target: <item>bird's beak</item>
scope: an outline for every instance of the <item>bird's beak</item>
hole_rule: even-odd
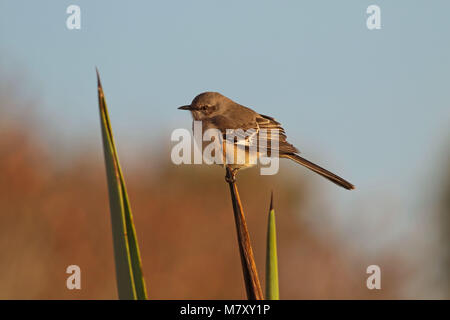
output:
[[[187,105],[183,106],[177,108],[180,110],[192,110],[192,109],[191,105]]]

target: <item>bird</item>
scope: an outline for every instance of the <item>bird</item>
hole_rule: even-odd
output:
[[[226,178],[228,182],[234,182],[237,172],[241,169],[248,168],[257,164],[249,161],[248,154],[249,146],[257,141],[263,131],[271,133],[265,134],[263,138],[267,140],[266,149],[269,154],[277,150],[279,158],[286,158],[309,169],[341,187],[350,190],[356,188],[353,184],[335,174],[304,158],[299,155],[299,150],[287,141],[287,135],[282,125],[271,116],[260,114],[253,110],[237,103],[223,95],[217,92],[203,92],[195,97],[189,105],[178,107],[178,109],[190,111],[194,121],[201,121],[203,131],[212,128],[219,130],[223,137],[225,144],[223,144],[222,152],[225,153],[225,149],[230,145],[237,147],[244,147],[246,157],[242,164],[227,160],[223,163],[231,169],[231,179],[227,176]],[[227,138],[227,133],[232,132],[239,132],[239,129],[252,133],[237,141],[235,136],[232,140]],[[272,137],[272,132],[277,132],[277,147],[272,147],[272,143],[276,146]],[[257,156],[260,156],[262,150],[258,150]]]

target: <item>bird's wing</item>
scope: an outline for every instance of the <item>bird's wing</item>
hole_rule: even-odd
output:
[[[278,148],[277,148],[280,153],[299,153],[299,150],[287,141],[287,137],[284,129],[279,122],[277,122],[274,118],[264,115],[260,115],[255,119],[258,125],[260,130],[260,135],[264,129],[267,133],[267,142],[270,141],[270,145],[273,145],[272,141],[276,139],[278,140]],[[271,149],[275,149],[274,145]]]
[[[237,145],[248,147],[253,146],[258,146],[259,151],[268,150],[276,150],[280,153],[299,153],[299,151],[291,144],[287,142],[285,130],[281,126],[274,118],[255,113],[255,117],[234,117],[233,119],[220,115],[213,117],[209,119],[213,127],[217,128],[221,131],[224,140],[228,141]],[[279,142],[277,147],[275,142]]]
[[[222,115],[217,115],[209,119],[211,126],[220,130],[222,134],[223,139],[231,143],[247,147],[252,145],[257,144],[259,128],[256,120],[252,118],[245,120],[241,118],[237,117],[233,119]]]

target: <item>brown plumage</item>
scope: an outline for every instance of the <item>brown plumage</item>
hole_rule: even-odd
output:
[[[220,130],[226,143],[236,148],[246,148],[247,154],[249,146],[254,143],[258,143],[258,152],[265,150],[269,156],[272,152],[278,152],[279,157],[290,159],[299,164],[317,173],[336,184],[348,190],[354,189],[354,185],[349,182],[329,171],[313,163],[298,155],[299,150],[287,141],[286,133],[283,127],[272,117],[260,114],[247,107],[243,106],[220,94],[215,92],[207,92],[197,95],[190,105],[180,107],[179,109],[191,111],[194,120],[201,121],[203,130],[214,128]],[[250,167],[255,165],[246,161],[244,164],[226,164],[232,168],[235,174],[240,169]],[[239,140],[230,141],[228,134],[230,132],[236,135]],[[260,139],[260,133],[265,131],[267,132],[266,139]],[[253,134],[247,135],[243,135],[239,129]],[[264,141],[265,149],[259,144],[260,140]],[[277,135],[271,134],[274,132],[278,133]],[[275,146],[276,142],[278,142],[278,147]]]

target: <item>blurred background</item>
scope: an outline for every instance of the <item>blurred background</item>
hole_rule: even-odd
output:
[[[281,4],[270,1],[171,1],[161,2],[77,1],[46,1],[0,0],[0,299],[117,299],[107,190],[96,93],[95,65],[99,68],[135,220],[149,294],[151,299],[242,299],[245,295],[231,204],[223,169],[215,166],[173,165],[170,160],[170,133],[177,128],[191,128],[190,114],[176,110],[202,91],[218,91],[234,100],[282,122],[290,139],[306,157],[356,184],[356,191],[346,191],[285,160],[277,176],[261,176],[256,168],[241,172],[239,185],[260,277],[264,286],[265,236],[271,189],[274,193],[277,221],[281,299],[311,299],[450,298],[450,89],[449,1],[376,1],[381,9],[381,30],[366,29],[366,9],[373,1],[286,1]],[[82,290],[66,289],[66,266],[74,264],[81,266]],[[373,263],[381,267],[381,290],[366,289],[366,268]],[[67,7],[73,3],[81,7],[81,30],[66,29]]]

